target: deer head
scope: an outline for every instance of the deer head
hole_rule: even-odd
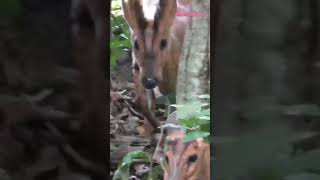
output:
[[[185,135],[185,130],[179,126],[177,126],[175,122],[174,124],[166,124],[162,129],[160,140],[158,143],[153,159],[161,164],[164,171],[164,180],[210,180],[210,145],[206,143],[201,139],[196,140],[186,143],[182,142]],[[176,112],[175,114],[168,116],[169,120],[176,117]]]
[[[122,5],[125,18],[129,24],[132,36],[132,43],[133,49],[132,53],[133,61],[133,67],[134,71],[138,72],[140,81],[141,81],[145,89],[154,89],[163,79],[163,68],[170,59],[170,49],[172,42],[172,37],[170,37],[170,30],[175,18],[177,6],[176,0],[122,0]]]

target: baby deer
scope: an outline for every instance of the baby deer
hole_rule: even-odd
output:
[[[155,128],[159,126],[160,122],[156,120],[155,115],[150,111],[154,107],[154,91],[160,92],[159,94],[167,95],[171,93],[175,93],[179,61],[183,43],[186,26],[190,21],[190,17],[186,17],[176,16],[176,11],[189,12],[191,5],[191,0],[122,0],[122,6],[125,18],[129,24],[132,37],[131,39],[133,48],[132,54],[133,62],[132,64],[136,95],[135,103],[136,107],[140,110]],[[152,101],[153,103],[148,103]]]
[[[172,113],[174,114],[169,115],[168,119],[166,123],[162,128],[161,136],[154,154],[153,159],[161,164],[164,171],[164,180],[210,180],[210,145],[206,143],[201,139],[199,139],[186,143],[182,142],[185,135],[185,131],[181,127],[177,125],[176,112]]]

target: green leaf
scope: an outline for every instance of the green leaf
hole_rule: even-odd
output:
[[[113,49],[111,55],[111,64],[112,68],[116,68],[117,66],[117,61],[119,58],[121,54],[121,50],[117,49]]]
[[[124,40],[129,40],[127,36],[124,34],[120,34],[120,37]]]
[[[122,15],[121,4],[121,0],[113,0],[111,4],[111,13],[118,16],[118,15]]]
[[[202,131],[196,131],[188,133],[187,132],[186,136],[185,136],[183,141],[185,142],[189,142],[195,140],[199,138],[203,138],[209,136],[210,134],[210,133]]]
[[[204,120],[210,120],[210,117],[208,116],[200,116],[199,119]]]
[[[118,166],[118,170],[115,173],[113,180],[119,180],[117,179],[126,180],[129,178],[129,172],[131,164],[135,162],[150,162],[150,159],[146,153],[142,151],[134,151],[129,153],[128,153],[119,164]]]
[[[208,122],[205,124],[201,124],[199,130],[202,131],[206,132],[210,132],[210,122],[206,121]]]
[[[188,118],[193,115],[201,111],[202,104],[198,101],[193,101],[195,102],[191,102],[186,104],[181,107],[178,107],[177,116],[178,114],[178,119],[183,119]]]
[[[141,151],[135,151],[128,153],[123,159],[122,164],[130,164],[134,162],[134,160],[143,160],[144,162],[148,162],[149,160],[149,158],[145,152]]]

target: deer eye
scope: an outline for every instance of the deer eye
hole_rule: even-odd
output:
[[[160,42],[160,49],[163,50],[167,45],[167,40],[166,39],[162,39]]]
[[[133,66],[134,70],[139,71],[139,67],[137,63],[133,63],[135,64]]]
[[[188,158],[188,162],[192,163],[196,162],[198,157],[197,156],[195,153],[194,155],[192,155]]]
[[[135,40],[134,43],[134,48],[135,50],[139,50],[139,46],[137,40]]]

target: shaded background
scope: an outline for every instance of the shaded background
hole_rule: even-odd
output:
[[[38,179],[101,179],[110,175],[97,163],[89,161],[90,157],[86,153],[86,144],[81,144],[82,139],[78,132],[81,101],[78,82],[79,73],[71,56],[71,37],[69,12],[70,14],[70,1],[62,0],[15,0],[1,0],[0,5],[0,126],[0,179],[21,179],[25,180]]]
[[[299,1],[295,0],[270,1],[260,0],[231,0],[223,2],[222,11],[217,39],[217,46],[214,67],[214,105],[213,112],[214,116],[213,129],[215,136],[216,150],[215,175],[219,177],[226,177],[238,179],[290,179],[297,178],[308,179],[317,175],[319,171],[319,136],[300,134],[304,132],[319,132],[320,75],[319,56],[319,21],[320,15],[319,11],[320,5],[318,0]],[[298,149],[304,153],[297,155],[293,154]],[[313,173],[307,175],[302,173]]]

